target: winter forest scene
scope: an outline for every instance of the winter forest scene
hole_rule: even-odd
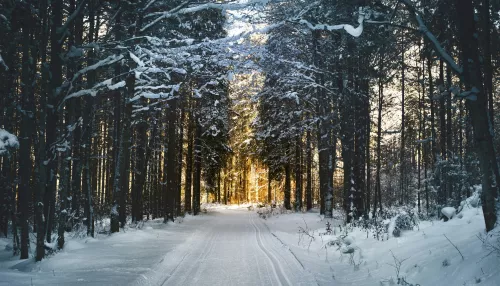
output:
[[[0,0],[0,285],[278,285],[423,286],[500,285],[500,135],[500,62],[500,0]]]

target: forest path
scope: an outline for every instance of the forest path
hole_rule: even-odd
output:
[[[0,240],[0,285],[133,285],[274,285],[317,285],[312,274],[304,270],[289,249],[276,239],[256,213],[243,208],[231,207],[218,207],[198,216],[190,216],[165,225],[161,219],[147,221],[140,229],[130,227],[112,235],[99,235],[98,239],[88,238],[72,238],[67,233],[67,241],[63,250],[39,263],[35,263],[34,259],[20,260],[12,255],[11,251],[3,250],[10,240]]]
[[[265,225],[254,212],[250,212],[244,209],[231,209],[223,210],[219,209],[208,213],[209,219],[204,220],[197,230],[183,243],[165,255],[165,259],[152,271],[136,280],[135,285],[294,285],[316,285],[315,279],[308,271],[304,270],[293,254],[274,237]]]

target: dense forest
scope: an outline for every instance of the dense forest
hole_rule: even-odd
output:
[[[440,217],[443,206],[456,207],[474,191],[474,185],[482,185],[482,207],[487,232],[495,228],[499,208],[497,184],[500,180],[498,162],[499,128],[500,14],[500,2],[493,0],[378,0],[258,1],[124,0],[5,0],[0,3],[0,233],[12,238],[14,254],[25,260],[33,252],[37,261],[65,245],[65,233],[77,229],[92,237],[98,232],[119,232],[125,225],[160,218],[167,222],[189,214],[202,213],[201,203],[239,204],[250,201],[276,205],[299,212],[318,208],[328,219],[334,210],[343,210],[347,223],[381,219],[392,206],[416,207],[421,217]],[[109,217],[110,228],[102,228],[96,223]],[[30,240],[35,240],[36,250],[30,250]]]

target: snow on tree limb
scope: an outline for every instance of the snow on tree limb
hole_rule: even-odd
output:
[[[0,64],[4,67],[7,72],[9,69],[2,57],[1,53],[0,55]]]
[[[262,5],[266,4],[269,1],[265,0],[251,0],[245,3],[232,2],[226,3],[209,3],[201,4],[191,7],[183,8],[179,8],[187,5],[192,1],[187,1],[175,8],[166,12],[157,12],[151,13],[146,15],[145,18],[156,16],[160,16],[154,20],[149,23],[139,30],[143,32],[162,20],[165,19],[177,17],[180,15],[188,14],[210,9],[229,10],[238,10],[245,9],[253,5],[259,4]]]
[[[340,24],[336,25],[318,24],[314,25],[309,22],[309,21],[302,19],[298,23],[305,24],[309,29],[314,30],[326,30],[330,31],[337,30],[341,30],[343,29],[348,33],[354,37],[358,37],[362,34],[363,30],[363,24],[365,17],[364,12],[363,14],[363,10],[360,6],[359,11],[359,15],[358,20],[359,26],[355,28],[355,27],[349,24]]]
[[[143,11],[148,9],[150,5],[151,5],[155,2],[157,1],[155,0],[150,0],[143,9]]]
[[[77,78],[84,74],[85,74],[90,71],[98,69],[100,67],[113,64],[114,63],[119,61],[125,57],[122,55],[116,56],[118,55],[112,55],[102,60],[93,65],[84,68],[76,73],[75,74],[72,79],[71,82],[75,81]]]
[[[114,84],[112,83],[112,79],[107,79],[95,85],[91,88],[89,89],[85,89],[72,93],[68,95],[62,100],[61,105],[66,101],[72,98],[75,98],[88,95],[95,97],[100,90],[104,89],[111,90],[115,90],[120,88],[125,87],[125,81],[121,81]]]
[[[130,57],[138,66],[143,67],[145,66],[145,63],[138,58],[140,57],[138,57],[131,52],[129,52]]]

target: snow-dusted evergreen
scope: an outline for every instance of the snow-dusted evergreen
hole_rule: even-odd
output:
[[[98,1],[94,0],[10,0],[0,3],[0,107],[0,234],[0,284],[16,285],[39,284],[230,285],[337,285],[445,285],[500,284],[500,263],[498,135],[498,94],[500,15],[498,1],[408,0],[385,1],[320,0],[316,1],[235,0],[221,1],[163,0]]]

